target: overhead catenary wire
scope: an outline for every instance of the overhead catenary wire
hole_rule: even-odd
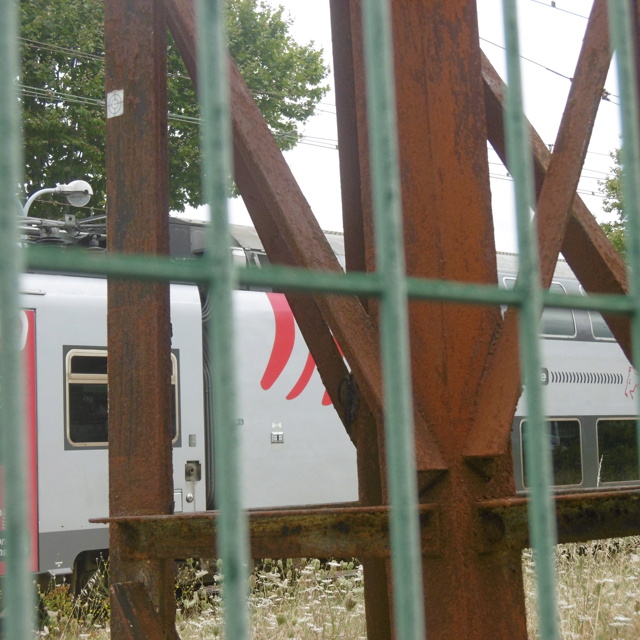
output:
[[[588,20],[588,16],[583,15],[557,6],[555,1],[550,0],[550,3],[544,2],[541,0],[530,0],[530,2],[564,13],[578,17],[583,19]]]
[[[103,109],[105,101],[101,98],[93,98],[51,89],[47,89],[24,85],[19,85],[19,92],[21,96],[64,103],[73,103]],[[23,46],[40,49],[70,57],[82,58],[93,61],[104,62],[104,54],[91,53],[77,49],[18,36],[17,41]],[[280,134],[276,137],[285,140],[295,140],[299,144],[330,150],[338,150],[338,139],[319,136],[301,135],[293,132]],[[182,114],[169,113],[168,117],[170,121],[196,125],[200,122],[199,118]],[[573,15],[586,21],[588,17],[559,7],[553,3],[548,4],[539,0],[529,0],[534,3],[553,10]],[[522,59],[571,82],[571,77],[537,61],[521,55]],[[316,114],[335,116],[335,105],[321,100],[315,110]],[[275,92],[253,91],[253,96],[267,96],[277,99],[286,99],[286,95]],[[618,98],[616,94],[604,91],[603,100],[615,105]],[[597,173],[603,176],[603,180],[613,176],[613,174],[584,167],[583,171]],[[169,73],[169,77],[190,80],[190,76],[180,73]],[[482,37],[481,41],[504,50],[504,46]],[[611,153],[593,151],[589,150],[588,155],[611,156]],[[591,176],[583,175],[583,179],[596,179]]]

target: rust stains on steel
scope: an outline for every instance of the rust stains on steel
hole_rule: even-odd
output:
[[[583,542],[588,540],[637,535],[640,521],[640,493],[637,489],[606,492],[587,492],[555,495],[555,502],[558,530],[558,539],[559,543],[576,542]],[[516,549],[522,549],[529,546],[528,518],[527,514],[528,500],[523,497],[498,500],[491,500],[479,503],[477,507],[479,542],[480,547],[485,550],[510,547]]]
[[[310,508],[290,510],[249,511],[253,557],[310,555],[329,556],[338,552],[345,556],[361,557],[365,554],[385,558],[389,556],[388,507],[333,507],[320,509]],[[217,512],[164,516],[127,516],[93,519],[94,523],[107,523],[123,530],[126,554],[132,558],[175,558],[183,556],[205,557],[215,546]],[[578,542],[601,538],[630,536],[637,533],[640,513],[640,492],[636,489],[602,492],[578,492],[554,495],[560,543]],[[491,548],[508,548],[521,549],[529,546],[527,510],[529,498],[519,496],[481,501],[474,506],[480,552],[484,553]],[[423,553],[434,557],[442,554],[444,541],[440,529],[441,508],[436,505],[420,505]]]
[[[346,270],[364,272],[373,268],[374,260],[372,245],[373,231],[372,227],[370,175],[363,54],[360,44],[362,40],[361,8],[360,0],[330,0],[337,124],[339,144],[340,184],[342,204]],[[368,308],[368,299],[362,302]]]
[[[497,308],[416,301],[410,309],[421,533],[428,626],[433,637],[526,638],[520,550],[527,541],[526,499],[516,498],[507,436],[516,399],[516,383],[504,388],[491,383],[491,374],[517,379],[517,343],[510,319],[503,325]],[[418,0],[408,3],[392,0],[400,157],[407,265],[409,275],[493,284],[497,280],[486,150],[487,137],[504,159],[503,84],[480,53],[475,0]],[[168,354],[166,293],[145,285],[145,292],[116,287],[110,306],[110,365],[121,379],[114,383],[110,519],[116,579],[114,607],[122,620],[141,624],[152,608],[160,612],[160,634],[173,638],[170,614],[172,586],[167,578],[174,557],[209,556],[215,547],[215,514],[167,515],[171,505],[170,440],[167,423],[138,415],[124,386],[131,363],[158,376],[153,384],[168,391],[168,359],[160,364],[160,353]],[[389,596],[389,541],[384,436],[380,362],[375,315],[355,297],[289,295],[290,304],[333,401],[357,447],[361,505],[250,513],[251,538],[254,556],[354,555],[365,559],[368,636],[374,640],[392,637]],[[109,203],[119,215],[110,234],[117,250],[134,251],[141,240],[146,253],[165,252],[166,180],[166,87],[161,86],[164,21],[162,6],[187,67],[195,82],[195,24],[192,0],[107,0],[107,90],[125,88],[125,116],[108,121]],[[574,192],[608,55],[603,0],[596,0],[557,147],[552,156],[531,128],[541,218],[545,227],[553,209],[562,210],[557,232],[540,236],[546,280],[560,248],[588,291],[626,292],[624,269],[586,208]],[[230,72],[236,179],[266,250],[273,262],[339,272],[339,265],[235,66],[230,62]],[[337,55],[338,113],[349,269],[373,270],[371,202],[362,60],[361,0],[331,0]],[[563,495],[556,498],[561,540],[637,532],[638,497],[635,492]],[[144,292],[152,318],[139,315],[150,341],[140,351],[122,331],[125,309],[134,310]],[[339,388],[349,374],[334,340],[334,335],[346,355],[361,401],[358,416],[351,416]],[[148,457],[151,441],[152,467],[161,479],[150,494],[130,490],[147,483],[147,469],[127,468]],[[624,321],[608,320],[622,345],[628,349],[628,333]],[[136,201],[135,188],[153,185],[152,204]],[[139,419],[134,432],[137,442],[124,440],[123,425]],[[151,402],[166,409],[165,390]]]
[[[151,0],[106,0],[105,7],[106,92],[109,104],[119,103],[120,109],[110,110],[106,125],[107,189],[110,213],[107,220],[110,251],[126,253],[168,254],[169,242],[168,215],[167,109],[166,68],[166,20],[162,4]],[[109,459],[109,507],[111,515],[170,514],[173,506],[171,426],[169,285],[109,279],[108,286]],[[120,532],[115,528],[110,531],[111,584],[143,581],[146,595],[152,603],[162,632],[157,638],[175,638],[175,609],[173,564],[160,559],[145,563],[127,561],[123,556]],[[128,623],[117,615],[111,624],[113,637],[126,637]],[[119,607],[115,591],[112,608]]]
[[[249,511],[249,525],[252,556],[256,558],[267,557],[389,557],[389,507],[335,507],[324,509],[311,508],[292,510],[266,511]],[[217,512],[196,514],[178,514],[170,516],[127,516],[93,520],[93,522],[107,523],[118,531],[125,542],[127,557],[137,559],[148,558],[209,557],[215,548]],[[427,555],[440,553],[439,520],[438,508],[432,505],[420,505],[422,552]]]
[[[571,209],[607,75],[611,55],[609,45],[606,0],[596,0],[593,6],[565,110],[563,115],[554,150],[549,159],[548,167],[539,190],[536,220],[538,227],[541,278],[544,288],[550,285],[571,215]],[[518,349],[518,313],[515,307],[507,310],[488,362],[482,386],[477,399],[478,408],[466,451],[482,457],[503,454],[507,449],[513,414],[521,391]]]
[[[236,181],[264,247],[273,262],[327,271],[342,271],[340,266],[249,91],[234,63],[230,60],[231,106],[234,149],[234,168]],[[339,388],[346,375],[334,338],[344,353],[357,381],[358,388],[373,414],[379,440],[383,441],[382,424],[382,394],[380,362],[377,334],[367,313],[355,296],[288,296],[292,309],[330,395],[336,406],[341,406]],[[187,0],[164,0],[168,10],[169,24],[179,49],[192,78],[196,82],[195,23],[192,3]],[[418,414],[415,419],[422,424],[423,435],[417,446],[417,456],[420,468],[427,470],[446,468],[438,446],[425,422]],[[377,461],[384,470],[384,455]]]
[[[416,2],[392,2],[399,154],[407,273],[411,276],[476,283],[496,284],[497,272],[486,143],[487,137],[480,50],[475,0],[420,0]],[[421,486],[421,501],[438,504],[442,554],[422,557],[427,627],[433,637],[488,638],[526,638],[523,586],[518,552],[512,551],[477,555],[473,504],[482,497],[504,497],[514,494],[510,456],[494,458],[491,478],[481,477],[464,462],[462,452],[474,414],[478,393],[501,318],[498,307],[412,301],[409,308],[415,405],[422,410],[447,462],[448,473],[432,487]],[[415,425],[418,442],[424,437],[419,425]]]
[[[149,598],[147,590],[142,582],[127,582],[112,585],[110,589],[111,593],[111,629],[118,629],[118,640],[139,640],[143,638],[165,638],[173,640],[180,640],[175,627],[167,634],[162,626],[156,610]]]
[[[586,291],[593,293],[605,293],[626,294],[628,290],[625,265],[578,194],[575,194],[570,218],[561,251]],[[485,56],[483,58],[483,72],[489,141],[503,162],[507,165],[504,123],[505,84]],[[534,164],[536,191],[540,192],[550,161],[551,153],[533,127],[529,123],[529,132]],[[629,325],[627,318],[608,316],[607,322],[627,356],[631,357]]]

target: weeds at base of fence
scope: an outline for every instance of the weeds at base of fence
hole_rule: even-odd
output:
[[[561,634],[564,640],[637,640],[640,636],[640,537],[623,538],[559,545],[556,559],[558,604]],[[530,638],[537,638],[537,620],[535,584],[535,568],[531,551],[526,549],[523,553],[524,584],[527,604],[527,625]]]
[[[293,638],[300,640],[322,639],[361,640],[366,638],[362,569],[357,563],[310,560],[285,561],[265,560],[257,564],[248,586],[252,636],[257,640],[274,640]],[[560,545],[557,552],[558,606],[563,640],[635,640],[640,637],[640,536],[622,539],[595,541],[586,543]],[[209,580],[198,563],[187,563],[178,571],[177,592],[177,627],[182,640],[224,638],[221,580]],[[47,616],[39,636],[57,639],[85,638],[89,640],[103,640],[109,637],[107,618],[89,617],[74,618],[72,614],[80,609],[66,589],[44,594]],[[537,638],[535,567],[531,550],[524,550],[522,558],[529,638]],[[102,597],[108,615],[108,591],[94,584],[96,608]],[[92,610],[88,605],[80,611],[88,612]],[[213,576],[219,574],[214,566]]]
[[[316,559],[280,560],[265,559],[257,563],[247,586],[250,617],[254,639],[275,640],[293,638],[300,640],[362,640],[366,639],[362,569],[356,561],[322,562]],[[38,636],[57,640],[83,638],[89,640],[103,640],[109,637],[108,618],[109,609],[108,568],[106,563],[89,582],[81,594],[74,597],[68,584],[51,583],[50,588],[38,593],[41,626]],[[176,625],[182,640],[195,640],[201,638],[224,638],[222,594],[224,589],[220,563],[205,568],[201,563],[190,561],[179,566],[176,582],[177,613]]]

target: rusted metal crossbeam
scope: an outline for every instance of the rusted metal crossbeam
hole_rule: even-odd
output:
[[[520,551],[528,542],[527,500],[515,495],[508,437],[518,392],[515,323],[510,314],[503,322],[497,308],[415,301],[410,310],[421,533],[428,627],[433,637],[526,638]],[[497,280],[486,147],[487,138],[504,159],[503,84],[480,53],[475,0],[392,0],[400,157],[408,274],[490,284]],[[174,637],[171,567],[174,558],[209,557],[215,548],[216,513],[171,515],[171,471],[167,287],[112,284],[109,291],[109,337],[111,458],[110,517],[97,521],[110,524],[114,578],[114,635],[127,638],[126,623],[138,629],[133,636]],[[368,638],[375,640],[392,637],[388,586],[389,528],[386,498],[381,375],[374,306],[352,297],[289,295],[290,304],[333,401],[358,449],[359,504],[249,514],[253,556],[355,556],[366,559]],[[124,89],[124,114],[109,119],[107,127],[111,249],[160,253],[166,251],[166,109],[164,12],[192,79],[197,80],[193,0],[106,0],[107,91]],[[575,191],[609,58],[604,0],[596,0],[554,154],[531,130],[539,204],[543,279],[549,281],[560,249],[588,291],[626,292],[625,270]],[[338,273],[340,267],[234,64],[230,61],[235,178],[271,261]],[[330,0],[336,49],[336,75],[348,269],[374,270],[361,25],[361,0]],[[556,504],[561,541],[637,533],[640,499],[635,491],[557,495]],[[352,374],[362,398],[355,424],[339,386]],[[623,347],[629,347],[625,323],[607,318]],[[131,367],[154,372],[132,385]],[[345,366],[335,339],[345,354],[351,371]],[[158,481],[148,485],[148,466]]]
[[[555,502],[558,532],[558,542],[565,543],[637,535],[639,530],[640,514],[640,492],[636,489],[615,491],[580,493],[556,495]],[[486,501],[477,505],[477,514],[480,522],[481,544],[485,549],[496,548],[507,548],[522,549],[529,546],[528,511],[528,500],[523,497],[515,497],[500,500]]]
[[[539,189],[536,219],[538,227],[541,278],[544,286],[548,287],[551,282],[558,257],[566,236],[580,174],[603,91],[611,57],[609,44],[606,0],[596,0],[593,6],[571,88],[553,152],[549,158]],[[467,447],[467,454],[482,457],[503,454],[507,449],[513,415],[521,390],[519,371],[517,309],[509,309],[506,313],[492,351],[477,400],[478,409]],[[492,131],[496,131],[502,123],[492,123]],[[488,74],[488,63],[484,60],[485,78]],[[500,145],[498,153],[502,156],[505,151]],[[586,265],[578,265],[578,270],[584,271]],[[503,142],[502,133],[499,140]]]
[[[343,507],[335,505],[330,508],[301,508],[293,510],[249,511],[250,533],[252,557],[362,557],[366,554],[371,557],[388,558],[390,553],[389,540],[389,507]],[[92,520],[98,523],[107,523],[121,531],[125,553],[131,559],[169,559],[209,557],[215,548],[217,512],[208,512],[167,516],[126,516]],[[635,489],[602,492],[579,492],[555,495],[559,542],[564,543],[637,535],[640,515],[640,492]],[[476,538],[475,553],[486,554],[492,550],[523,549],[529,546],[528,499],[522,495],[507,498],[479,501],[474,505]],[[440,506],[432,504],[420,506],[422,552],[427,556],[438,557],[444,553]]]
[[[336,506],[323,509],[311,508],[271,511],[249,511],[249,526],[252,556],[256,558],[273,557],[361,557],[365,556],[387,558],[389,554],[389,507],[342,507]],[[167,516],[144,516],[100,519],[93,522],[107,523],[121,531],[127,541],[128,555],[132,558],[166,558],[211,557],[216,541],[216,512]],[[423,554],[439,553],[440,541],[438,535],[438,509],[431,505],[422,505],[420,509]]]
[[[341,268],[332,250],[234,63],[230,60],[230,91],[234,152],[234,176],[264,247],[273,262],[327,271],[340,272]],[[288,296],[291,307],[334,404],[340,406],[340,384],[345,378],[346,370],[338,361],[340,354],[333,340],[337,340],[353,372],[362,396],[374,416],[378,439],[382,442],[382,392],[379,350],[376,333],[367,314],[355,296]],[[193,80],[197,85],[195,17],[191,0],[164,0],[168,16],[168,22],[186,66]],[[443,470],[445,466],[436,441],[418,413],[415,420],[423,423],[424,436],[417,446],[418,468],[426,470]],[[385,469],[383,450],[380,449],[379,468]]]

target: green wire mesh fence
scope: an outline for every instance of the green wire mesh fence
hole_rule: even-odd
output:
[[[229,163],[229,126],[223,4],[215,0],[203,0],[198,4],[201,48],[199,58],[206,196],[212,204],[212,223],[206,262],[176,264],[161,258],[111,255],[99,258],[50,250],[37,251],[27,258],[30,269],[59,270],[154,280],[180,279],[206,285],[216,301],[211,327],[212,347],[218,366],[213,381],[217,446],[215,463],[220,506],[219,555],[224,561],[227,635],[230,640],[248,637],[245,598],[248,545],[247,525],[238,491],[240,474],[235,412],[232,302],[231,292],[236,283],[277,286],[281,290],[369,295],[379,297],[385,401],[386,436],[391,513],[391,536],[396,634],[401,639],[425,638],[419,536],[408,340],[407,301],[409,297],[480,304],[506,304],[519,307],[523,381],[527,387],[528,419],[540,428],[527,430],[527,469],[540,471],[531,475],[530,529],[536,560],[542,640],[558,638],[553,557],[556,538],[551,496],[551,464],[540,382],[539,318],[544,304],[631,314],[635,355],[640,347],[640,283],[630,277],[630,297],[592,296],[587,300],[542,292],[538,273],[536,239],[529,222],[534,203],[530,154],[522,109],[515,0],[504,0],[509,90],[507,121],[510,161],[515,182],[521,268],[517,286],[511,292],[492,287],[405,278],[395,116],[389,0],[373,0],[363,3],[363,13],[376,241],[377,271],[371,274],[332,274],[274,267],[248,271],[232,269],[227,240],[226,188]],[[18,336],[18,281],[23,259],[17,243],[15,189],[19,183],[20,153],[18,101],[15,86],[17,75],[17,12],[14,0],[0,0],[0,146],[0,456],[5,488],[6,588],[3,592],[6,632],[11,639],[29,638],[33,632],[29,558],[28,497],[22,422]],[[628,1],[610,0],[611,39],[618,51],[624,137],[625,201],[629,206],[629,262],[632,275],[640,269],[640,232],[638,228],[639,149],[634,62]]]

